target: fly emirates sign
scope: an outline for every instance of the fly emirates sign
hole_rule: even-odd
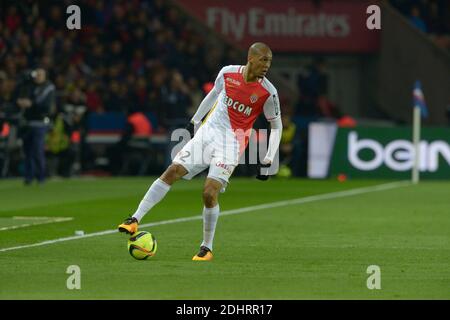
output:
[[[267,12],[262,8],[255,7],[250,9],[244,13],[234,13],[225,8],[215,7],[207,8],[207,24],[212,27],[218,24],[219,28],[224,35],[229,35],[238,41],[242,40],[245,34],[254,37],[269,36],[322,37],[344,37],[348,36],[350,32],[349,17],[347,14],[329,14],[325,13],[305,14],[298,12],[293,8],[289,8],[286,12],[273,13]]]
[[[209,27],[226,37],[232,42],[244,49],[256,41],[267,42],[273,51],[296,52],[334,52],[365,53],[378,51],[380,32],[376,30],[369,30],[366,26],[367,15],[366,10],[374,1],[359,0],[323,1],[318,7],[310,0],[285,0],[281,1],[255,0],[236,1],[218,0],[177,0],[176,2],[187,12]]]

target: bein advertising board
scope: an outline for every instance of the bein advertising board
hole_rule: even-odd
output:
[[[335,176],[339,174],[345,174],[349,177],[374,178],[387,178],[410,179],[415,153],[412,141],[412,129],[408,127],[378,127],[338,128],[334,125],[324,124],[311,124],[309,134],[309,144],[316,147],[310,147],[308,175],[313,178],[323,178],[330,175]],[[450,179],[450,128],[433,128],[429,127],[422,129],[419,151],[419,170],[421,178]],[[321,163],[320,169],[317,163]],[[318,134],[321,130],[323,134]]]

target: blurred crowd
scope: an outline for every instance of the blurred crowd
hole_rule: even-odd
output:
[[[95,156],[89,146],[83,143],[87,116],[92,113],[121,112],[133,120],[135,112],[153,115],[149,132],[164,132],[186,124],[211,86],[220,66],[235,63],[241,60],[238,52],[230,47],[221,48],[210,42],[208,36],[198,31],[170,2],[162,0],[131,0],[127,1],[81,0],[76,2],[82,13],[82,30],[69,30],[66,26],[66,8],[74,2],[68,0],[16,1],[1,1],[0,6],[0,111],[15,105],[20,80],[26,72],[39,67],[47,71],[47,78],[55,86],[55,102],[52,129],[46,137],[47,158],[51,164],[53,158],[58,158],[58,165],[49,170],[64,176],[70,175],[73,162],[79,157],[84,170],[90,169]],[[325,61],[317,58],[297,80],[301,98],[297,106],[281,101],[283,108],[283,121],[285,129],[280,149],[282,173],[286,175],[305,175],[307,142],[306,127],[292,120],[296,117],[318,117],[341,118],[338,108],[327,98],[328,87]],[[120,164],[125,161],[120,155],[128,140],[131,131],[128,121],[122,139],[107,152],[112,173],[120,173]],[[73,145],[81,145],[82,151],[72,149]]]
[[[131,0],[127,1],[87,0],[76,1],[82,12],[82,30],[69,30],[66,26],[66,8],[75,2],[68,0],[5,0],[0,2],[0,114],[16,106],[17,92],[24,77],[38,67],[46,70],[48,79],[54,86],[53,128],[46,137],[49,159],[55,154],[62,160],[59,171],[64,175],[70,175],[70,168],[79,153],[69,148],[73,144],[83,144],[83,132],[86,128],[85,120],[89,114],[101,114],[107,112],[121,112],[129,118],[122,139],[116,147],[125,145],[130,134],[130,123],[143,123],[144,119],[139,113],[151,114],[151,126],[143,131],[150,133],[170,131],[173,127],[180,127],[186,124],[211,86],[220,66],[234,64],[242,58],[234,48],[219,46],[201,31],[196,30],[195,26],[167,0]],[[329,99],[328,80],[326,60],[319,57],[312,60],[311,64],[305,67],[297,80],[299,99],[295,105],[282,99],[284,132],[280,149],[282,175],[306,175],[307,122],[319,118],[335,119],[340,126],[355,126],[355,120],[341,113],[337,105]],[[450,9],[448,0],[391,0],[389,1],[417,27],[430,35],[439,46],[450,49]],[[87,164],[93,162],[86,150],[81,156]],[[113,164],[123,162],[121,158],[110,157]],[[118,156],[117,148],[112,148],[109,153]],[[6,132],[0,122],[0,136]]]
[[[119,1],[91,0],[77,1],[82,13],[82,30],[71,31],[66,28],[66,8],[74,1],[22,0],[18,1],[2,1],[0,5],[0,57],[1,105],[11,102],[17,79],[23,71],[39,66],[47,70],[50,80],[56,85],[56,106],[58,111],[64,111],[65,105],[84,106],[88,112],[119,111],[126,112],[130,109],[153,113],[162,129],[187,119],[195,110],[203,97],[203,85],[215,77],[218,67],[236,60],[231,49],[221,50],[207,43],[207,37],[194,30],[193,26],[173,7],[163,0],[146,1],[142,0]]]
[[[450,51],[450,1],[446,0],[390,0],[391,4],[396,8],[417,28],[430,36],[434,43],[439,46]]]
[[[74,2],[70,0],[27,0],[9,1],[0,1],[0,118],[17,108],[17,99],[25,81],[37,67],[46,71],[49,85],[54,85],[54,105],[51,109],[52,127],[45,138],[49,174],[71,176],[73,164],[78,158],[84,171],[95,167],[93,150],[86,142],[89,115],[118,112],[126,116],[127,122],[120,141],[105,154],[113,155],[109,160],[112,173],[117,173],[118,152],[118,146],[124,146],[132,130],[140,131],[147,126],[146,134],[167,132],[176,127],[184,127],[197,108],[204,96],[210,89],[220,67],[240,60],[237,51],[227,45],[215,43],[206,35],[195,28],[170,2],[163,0],[129,0],[117,1],[95,0],[81,0]],[[81,8],[81,30],[69,30],[66,25],[68,16],[66,8],[75,3]],[[0,119],[0,138],[7,136],[9,129]],[[56,165],[52,166],[52,158],[57,158]]]

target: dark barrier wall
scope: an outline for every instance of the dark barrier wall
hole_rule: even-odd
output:
[[[380,107],[391,117],[397,120],[408,123],[412,123],[412,90],[416,80],[421,80],[425,98],[429,109],[429,118],[425,120],[424,124],[443,125],[448,125],[445,109],[450,103],[450,54],[443,49],[436,47],[431,41],[428,36],[415,28],[402,16],[389,5],[385,3],[382,8],[382,33],[380,63]]]

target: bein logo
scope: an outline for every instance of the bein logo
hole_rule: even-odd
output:
[[[407,171],[412,169],[415,155],[414,146],[411,141],[399,139],[391,141],[385,146],[375,140],[369,139],[358,139],[357,133],[353,131],[348,134],[348,158],[351,165],[360,170],[367,171],[371,171],[380,167],[384,164],[390,169],[394,171]],[[419,171],[436,172],[439,168],[439,157],[442,156],[450,166],[450,146],[446,141],[438,140],[433,142],[421,141],[419,145]],[[374,154],[373,158],[368,160],[364,160],[359,157],[359,153],[365,149],[371,150]]]

